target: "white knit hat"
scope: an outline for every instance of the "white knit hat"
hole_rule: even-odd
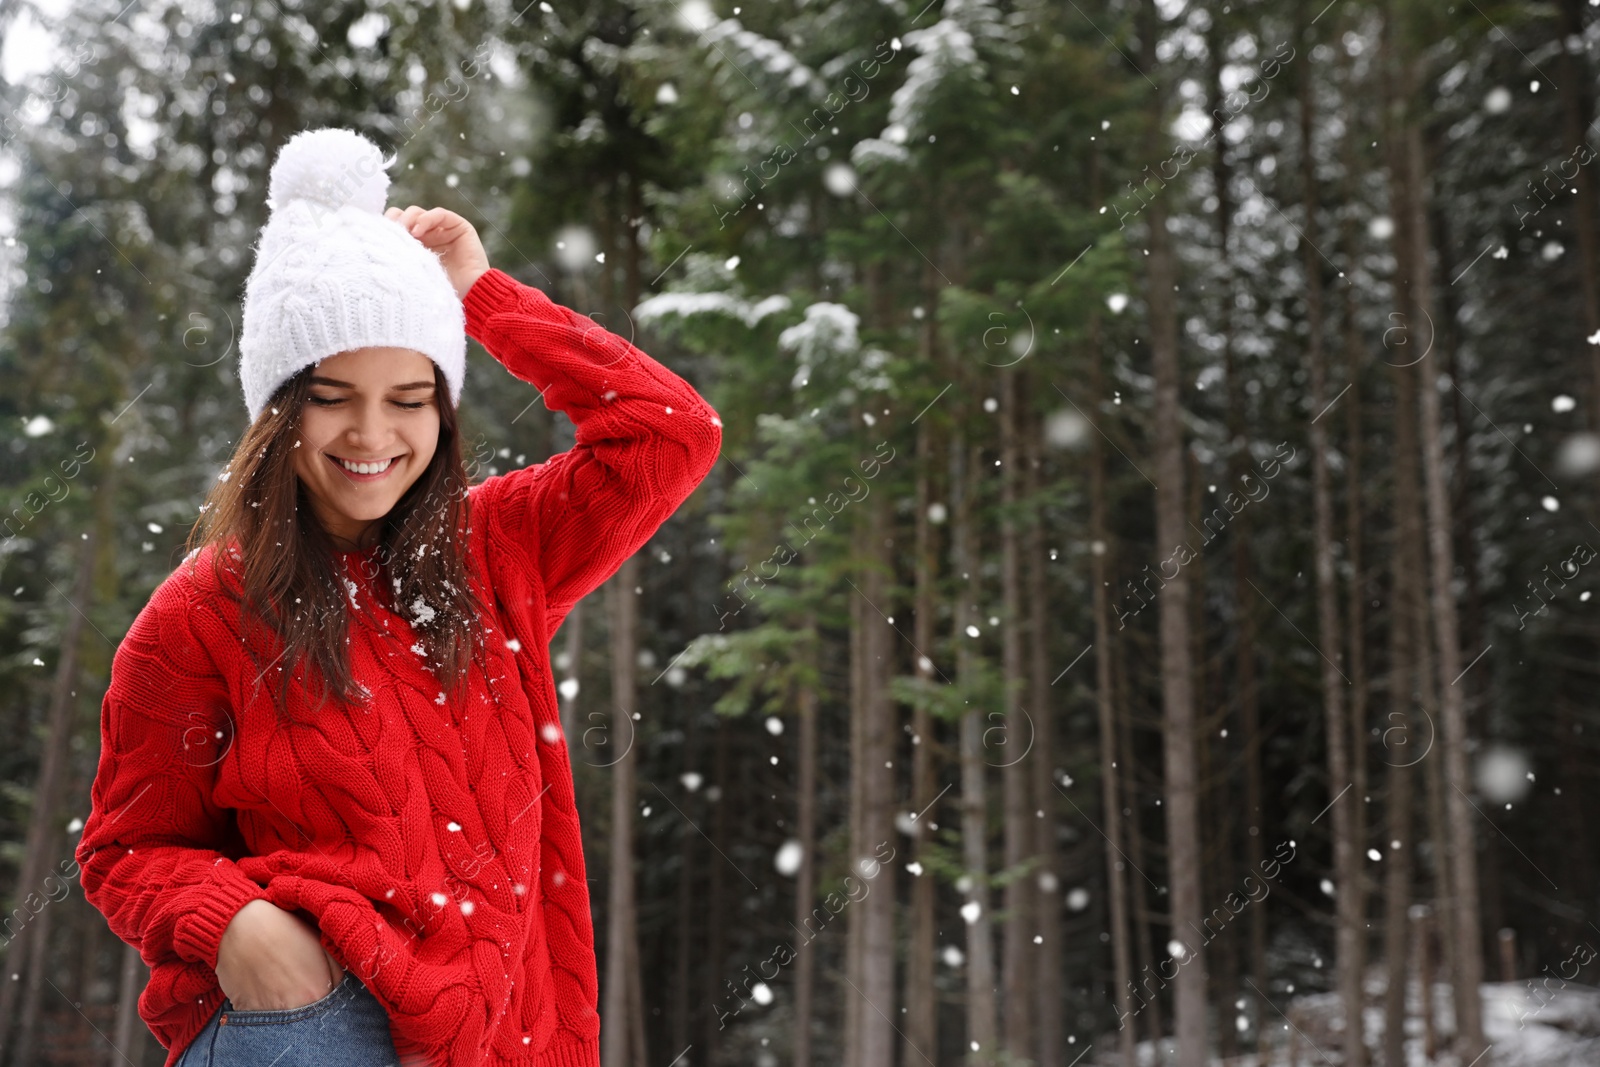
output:
[[[402,347],[423,353],[444,371],[452,405],[458,405],[465,371],[466,336],[463,307],[439,259],[397,221],[383,217],[389,181],[379,147],[356,132],[336,127],[296,133],[281,149],[269,178],[269,219],[261,231],[255,264],[246,283],[240,344],[240,378],[251,419],[255,421],[279,386],[303,369],[333,354],[368,346]]]

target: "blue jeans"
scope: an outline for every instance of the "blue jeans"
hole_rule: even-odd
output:
[[[392,1041],[386,1009],[354,975],[348,972],[335,990],[313,1003],[292,1009],[236,1011],[226,999],[176,1063],[176,1067],[398,1067],[400,1060]]]

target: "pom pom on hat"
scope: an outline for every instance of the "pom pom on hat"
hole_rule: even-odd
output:
[[[323,128],[297,133],[281,149],[269,175],[269,217],[257,244],[255,261],[246,284],[240,347],[240,380],[251,419],[257,419],[275,392],[294,375],[332,355],[364,347],[398,347],[421,352],[443,370],[452,405],[458,405],[464,378],[466,345],[464,309],[439,258],[397,221],[383,216],[390,181],[378,146],[351,129]]]
[[[373,143],[353,131],[337,128],[324,128],[297,133],[284,146],[270,171],[268,205],[274,210],[295,199],[308,200],[335,209],[347,204],[375,214],[383,214],[390,182],[381,153]]]

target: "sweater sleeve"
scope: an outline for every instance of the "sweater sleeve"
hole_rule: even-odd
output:
[[[483,500],[497,512],[496,525],[521,545],[543,584],[547,606],[546,635],[551,636],[575,603],[614,574],[692,493],[715,463],[721,448],[721,420],[707,402],[683,379],[621,337],[495,268],[476,280],[463,299],[467,330],[513,375],[538,387],[548,409],[565,411],[576,427],[576,446],[546,461],[484,482]]]
[[[215,805],[212,790],[217,766],[233,740],[227,685],[193,630],[197,613],[170,578],[136,619],[113,657],[110,685],[102,703],[100,756],[91,792],[92,807],[76,851],[85,898],[104,914],[112,931],[152,965],[177,959],[214,968],[223,931],[242,906],[266,895],[262,887],[243,874],[231,858],[242,846],[231,810]],[[221,621],[201,611],[199,621]]]

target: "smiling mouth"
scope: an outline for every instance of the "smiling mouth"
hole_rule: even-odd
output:
[[[329,459],[348,475],[356,477],[375,477],[386,473],[400,456],[396,456],[376,461],[360,462],[348,460],[341,457],[329,455]]]

